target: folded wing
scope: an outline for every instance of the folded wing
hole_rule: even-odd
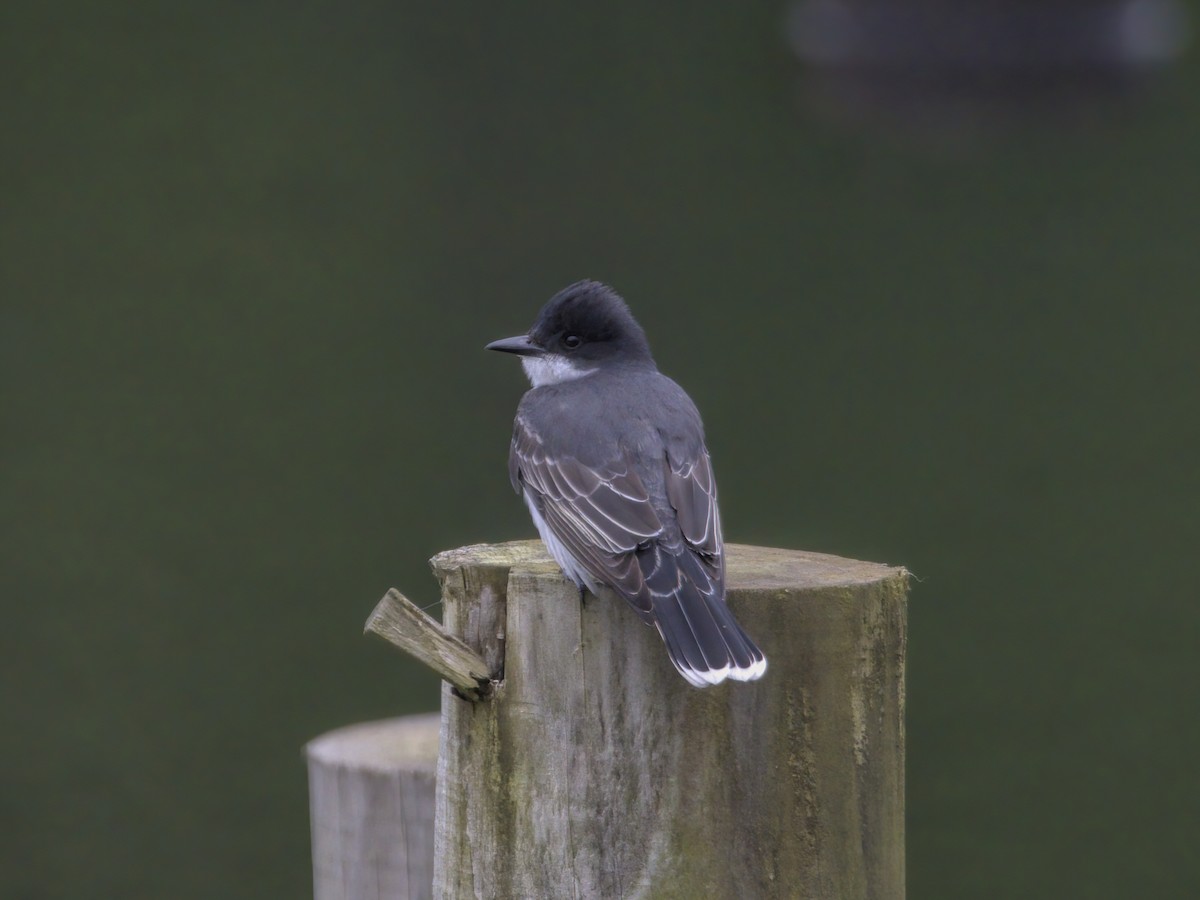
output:
[[[560,543],[597,583],[615,588],[643,614],[649,613],[649,605],[638,600],[644,593],[645,579],[638,565],[636,551],[652,543],[664,533],[664,527],[654,509],[647,489],[627,459],[615,459],[602,466],[589,466],[572,457],[549,453],[537,433],[521,418],[517,419],[510,455],[510,474],[515,490],[532,494],[530,500]]]
[[[582,569],[595,584],[607,585],[623,596],[647,623],[656,627],[677,670],[693,685],[716,684],[728,677],[746,681],[760,677],[766,669],[766,658],[733,618],[724,600],[724,555],[715,486],[709,455],[702,449],[692,458],[663,457],[663,481],[670,510],[660,515],[644,482],[628,459],[617,457],[601,465],[586,465],[571,456],[550,453],[536,431],[518,416],[510,456],[510,475],[515,489],[524,494],[539,524],[548,547],[566,572]],[[570,559],[558,558],[564,550]]]

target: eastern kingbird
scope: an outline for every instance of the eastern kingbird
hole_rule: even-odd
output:
[[[623,300],[608,285],[583,280],[560,291],[545,304],[528,334],[489,343],[486,348],[517,354],[532,385],[518,405],[509,457],[509,472],[513,487],[524,499],[544,543],[569,580],[596,593],[601,584],[618,592],[663,639],[671,661],[686,681],[700,688],[730,678],[743,681],[759,679],[768,667],[765,656],[734,619],[725,602],[725,563],[715,483],[698,410],[683,389],[658,371],[644,333]]]

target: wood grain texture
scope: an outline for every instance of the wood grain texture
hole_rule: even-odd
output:
[[[315,900],[427,900],[432,897],[435,777],[440,725],[438,713],[354,725],[321,736],[307,745]]]
[[[733,545],[728,547],[729,602],[738,618],[768,654],[770,668],[762,682],[693,689],[673,670],[658,637],[615,596],[589,597],[584,605],[537,541],[463,548],[434,558],[433,567],[443,586],[447,627],[483,656],[503,662],[503,677],[489,701],[471,705],[443,690],[442,747],[438,767],[435,896],[451,898],[734,897],[896,898],[904,895],[904,677],[907,573],[901,569],[816,554]]]
[[[426,665],[460,691],[466,699],[478,700],[490,691],[490,665],[458,638],[445,632],[440,623],[430,617],[393,587],[381,599],[367,620],[364,630],[379,635]]]

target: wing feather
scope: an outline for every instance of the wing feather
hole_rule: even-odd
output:
[[[666,463],[666,488],[668,500],[676,512],[679,525],[686,543],[699,554],[704,562],[719,573],[722,584],[724,573],[723,542],[717,500],[716,486],[709,454],[702,448],[696,457],[676,459],[668,452]]]
[[[643,600],[645,582],[636,551],[664,534],[664,527],[654,509],[646,487],[626,459],[617,457],[602,466],[586,465],[574,457],[547,453],[542,440],[523,417],[517,416],[510,456],[510,475],[516,490],[530,492],[545,522],[566,549],[598,580],[620,591],[640,612],[649,612],[648,600]]]

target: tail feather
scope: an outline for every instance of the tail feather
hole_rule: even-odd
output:
[[[686,680],[698,687],[721,683],[727,678],[742,681],[756,680],[765,673],[767,664],[765,656],[734,618],[720,593],[720,587],[709,579],[697,560],[685,551],[680,557],[670,557],[665,553],[646,584],[651,596],[650,618],[663,640],[672,663]]]
[[[682,676],[695,686],[703,686],[711,682],[701,674],[710,672],[710,666],[676,595],[672,594],[654,600],[653,621],[666,647],[668,657]]]

